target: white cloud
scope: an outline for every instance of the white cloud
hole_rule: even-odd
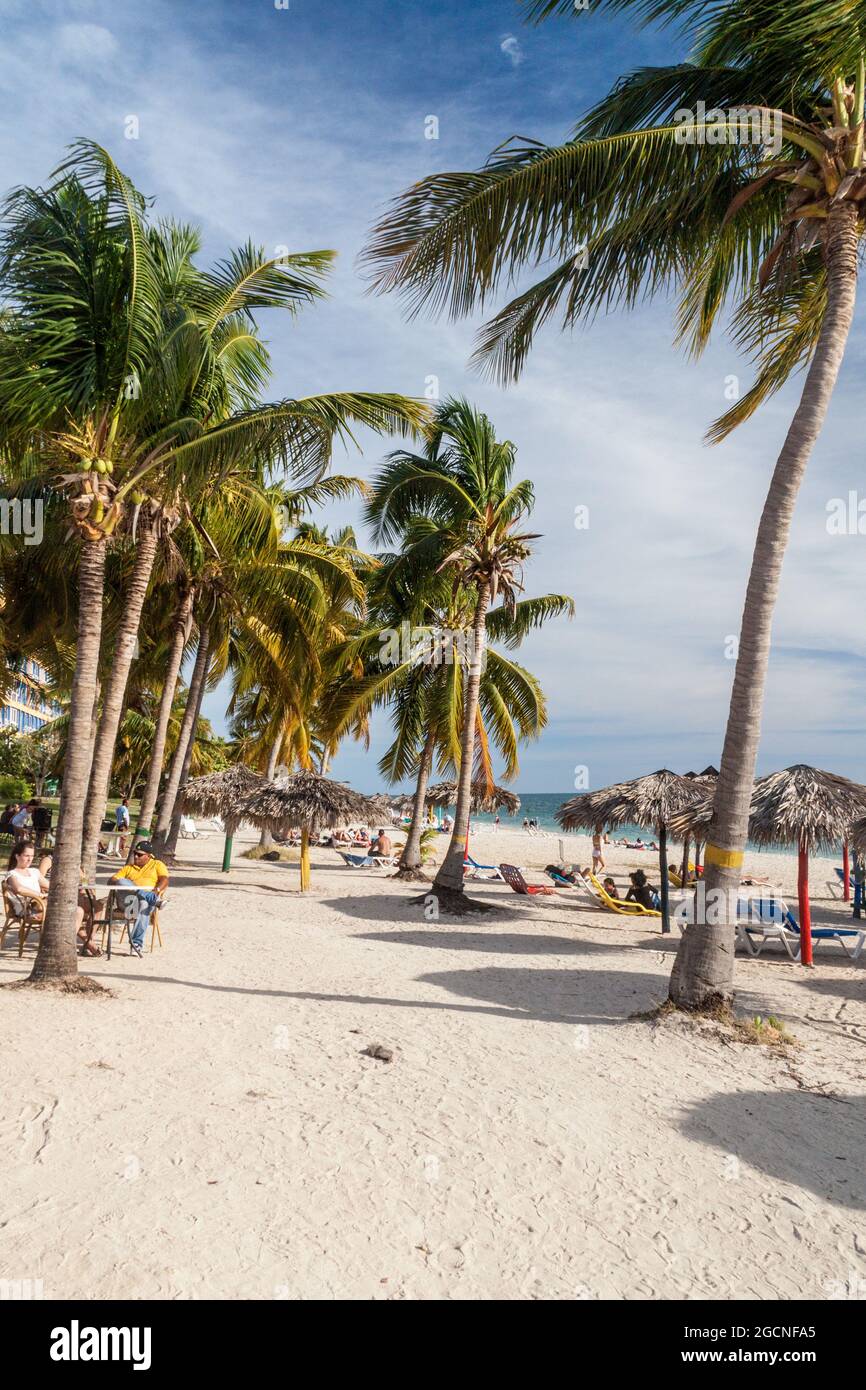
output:
[[[507,56],[514,67],[520,66],[524,59],[524,54],[519,41],[514,35],[508,34],[503,39],[500,45],[501,52]]]
[[[56,32],[57,49],[62,56],[76,62],[96,63],[111,57],[116,53],[118,47],[116,39],[110,30],[100,25],[87,23],[74,23],[59,26]]]

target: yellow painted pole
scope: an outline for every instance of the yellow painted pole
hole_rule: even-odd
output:
[[[309,839],[309,833],[307,828],[303,826],[301,838],[300,883],[300,889],[303,894],[309,890],[311,881],[310,868]]]

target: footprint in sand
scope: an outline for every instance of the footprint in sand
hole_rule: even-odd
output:
[[[39,1161],[50,1137],[50,1125],[59,1102],[55,1096],[47,1100],[26,1102],[15,1117],[0,1121],[0,1149],[8,1148],[27,1161]]]

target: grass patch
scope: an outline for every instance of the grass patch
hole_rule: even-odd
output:
[[[256,845],[242,852],[241,857],[256,861],[265,859],[269,862],[296,863],[300,862],[300,850],[287,847],[274,845],[270,848],[265,848],[260,845]],[[277,854],[277,859],[272,858]]]
[[[707,1033],[726,1043],[737,1042],[768,1047],[779,1052],[799,1045],[798,1040],[778,1017],[772,1014],[747,1018],[737,1017],[729,1002],[718,996],[701,1009],[691,1010],[682,1008],[668,998],[651,1009],[629,1015],[632,1020],[659,1023],[672,1017],[693,1024]]]

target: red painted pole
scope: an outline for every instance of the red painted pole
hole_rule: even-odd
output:
[[[849,847],[847,840],[843,844],[843,893],[844,901],[849,902],[851,899],[850,874]]]
[[[809,889],[809,862],[808,849],[802,841],[799,848],[798,873],[798,895],[801,950],[801,965],[813,965]]]

